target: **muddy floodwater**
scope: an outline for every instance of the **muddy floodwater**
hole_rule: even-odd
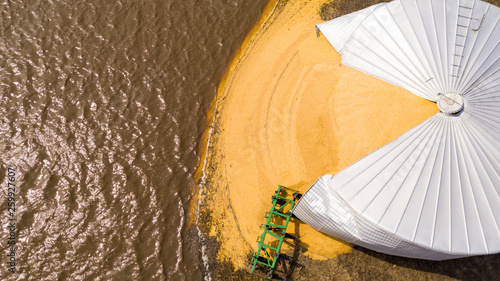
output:
[[[189,208],[197,189],[192,176],[199,163],[198,147],[206,125],[206,115],[215,95],[218,84],[245,36],[258,19],[267,1],[219,0],[195,1],[154,0],[28,1],[0,1],[0,180],[2,187],[0,198],[2,226],[0,233],[0,280],[202,280],[205,274],[196,229],[190,226]]]

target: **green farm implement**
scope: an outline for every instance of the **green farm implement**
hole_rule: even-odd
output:
[[[285,239],[291,239],[298,243],[299,239],[286,232],[289,223],[292,216],[291,212],[296,202],[301,196],[298,191],[283,186],[279,186],[272,198],[272,207],[266,214],[266,223],[261,225],[263,232],[257,239],[258,247],[257,251],[252,254],[252,265],[251,272],[265,278],[270,280],[275,279],[283,279],[278,277],[275,273],[276,266],[279,259],[286,260],[290,260],[290,258],[280,252]]]

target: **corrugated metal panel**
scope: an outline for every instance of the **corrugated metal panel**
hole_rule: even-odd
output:
[[[368,15],[372,13],[375,8],[379,6],[385,4],[377,4],[364,9],[329,21],[316,25],[316,26],[338,52],[342,55],[342,50],[345,44],[352,35],[352,34],[359,26],[365,19]]]
[[[321,231],[340,238],[381,252],[416,258],[443,259],[500,252],[500,15],[500,9],[481,1],[402,0],[376,6],[333,20],[334,24],[317,25],[322,32],[333,39],[338,31],[340,40],[330,39],[335,48],[340,48],[344,63],[407,89],[424,98],[445,103],[464,102],[462,111],[457,114],[439,113],[411,130],[396,140],[367,156],[332,177],[328,175],[317,181],[297,204],[294,212],[300,219]],[[346,28],[351,21],[354,27]]]

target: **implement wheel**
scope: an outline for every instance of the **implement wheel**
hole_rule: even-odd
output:
[[[273,278],[273,274],[274,270],[273,269],[269,271],[268,276],[267,274],[268,279],[272,279]]]
[[[279,198],[276,199],[276,204],[279,205],[284,205],[288,202],[286,200]]]

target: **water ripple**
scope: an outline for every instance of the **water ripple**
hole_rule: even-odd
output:
[[[265,0],[253,1],[233,0],[220,8],[216,2],[180,1],[96,1],[38,0],[24,1],[0,1],[0,156],[0,178],[5,184],[7,167],[15,167],[17,172],[17,273],[13,275],[7,271],[6,259],[0,259],[0,280],[200,280],[205,273],[199,262],[199,237],[190,234],[186,216],[195,187],[193,175],[199,160],[198,143],[204,130],[206,113],[214,96],[218,82],[244,35],[258,16]],[[6,252],[6,227],[0,230],[0,246]],[[1,196],[2,212],[6,212],[7,196]]]

